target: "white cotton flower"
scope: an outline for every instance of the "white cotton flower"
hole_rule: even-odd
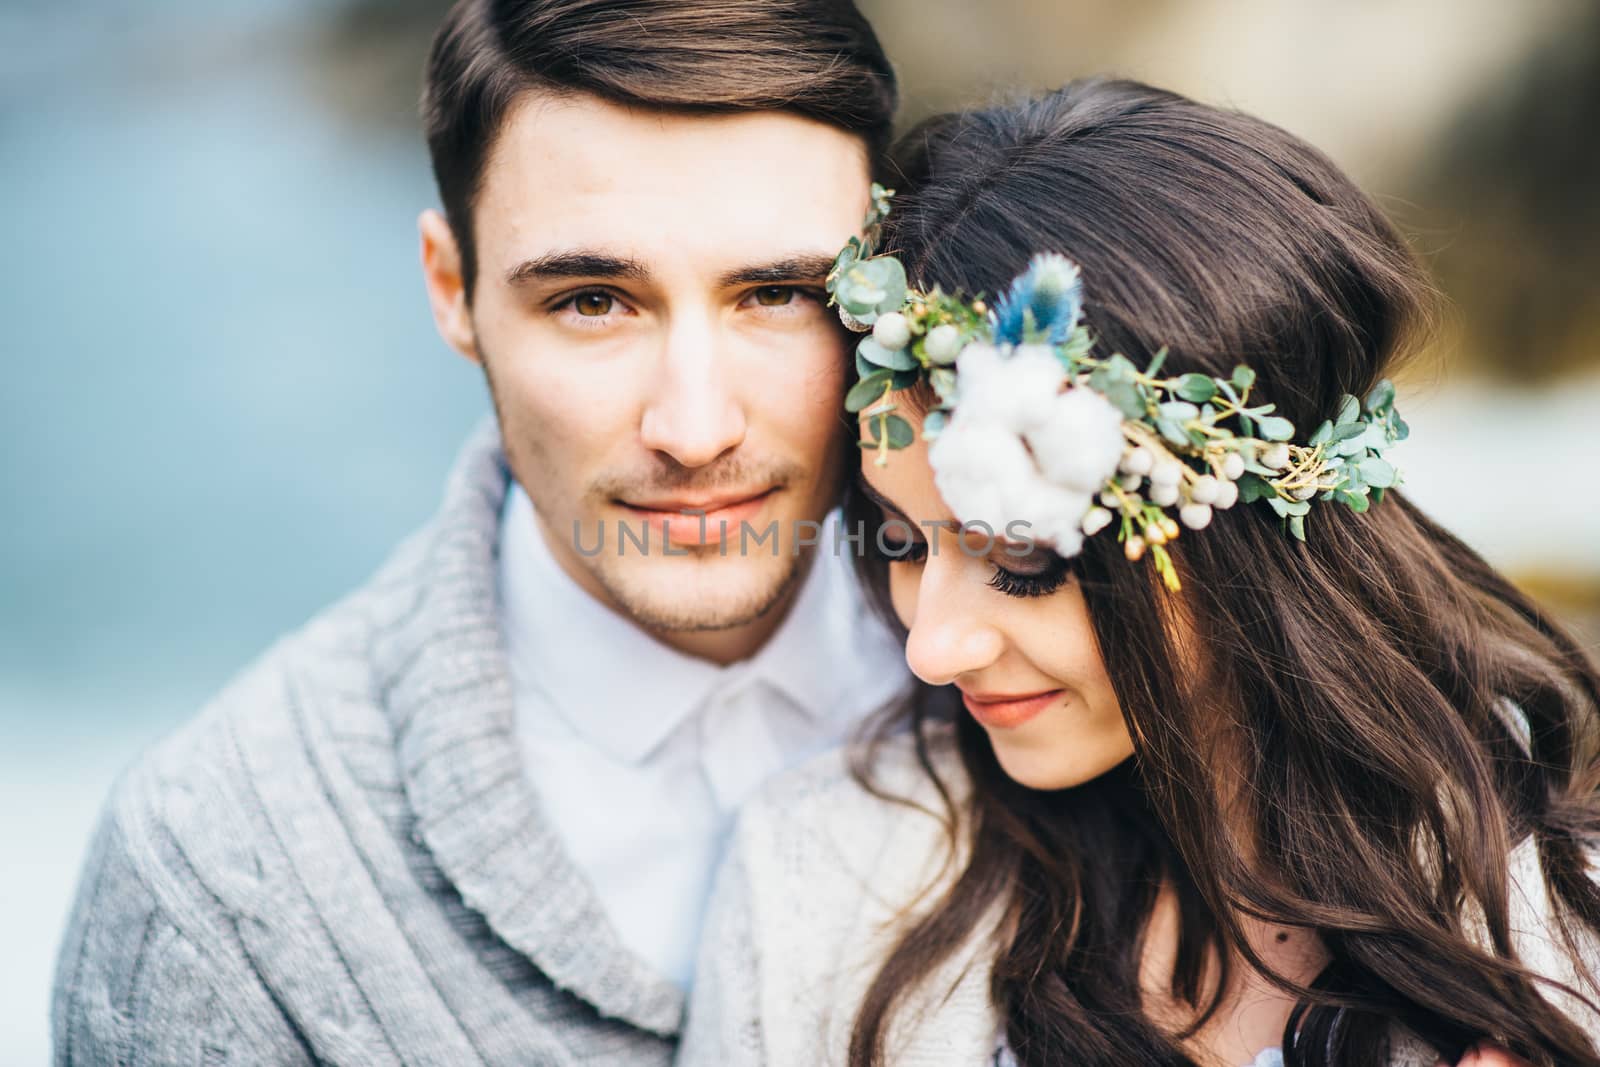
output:
[[[1181,508],[1179,512],[1179,518],[1183,525],[1192,530],[1201,530],[1211,522],[1213,512],[1210,505],[1199,503],[1192,503]]]
[[[873,327],[873,339],[886,349],[893,351],[904,349],[910,340],[910,328],[905,316],[899,312],[889,312],[878,317]]]
[[[1030,536],[1036,541],[1052,546],[1057,553],[1064,556],[1076,555],[1081,549],[1083,538],[1081,523],[1093,502],[1088,494],[1075,492],[1047,482],[1035,470],[1030,477],[1012,481],[1003,488],[1007,521],[1025,522]]]
[[[1204,505],[1209,505],[1217,501],[1221,483],[1218,479],[1210,475],[1202,475],[1196,479],[1190,488],[1190,498],[1195,504]]]
[[[1065,369],[1048,346],[1030,345],[1006,352],[987,344],[972,344],[963,349],[957,361],[958,396],[956,406],[982,421],[997,423],[1017,433],[1023,433],[1049,419],[1052,402],[1065,380]]]
[[[1237,484],[1232,481],[1222,481],[1218,487],[1218,495],[1212,505],[1215,509],[1226,510],[1235,505],[1239,498],[1239,492]]]
[[[1083,517],[1080,524],[1083,534],[1087,537],[1092,537],[1111,523],[1114,518],[1113,512],[1104,507],[1094,505]]]
[[[1150,502],[1161,507],[1167,507],[1177,504],[1179,499],[1179,489],[1176,484],[1162,483],[1158,484],[1152,483],[1149,492]]]
[[[1019,438],[1004,427],[970,417],[965,411],[959,409],[929,447],[929,461],[934,471],[935,485],[955,516],[963,522],[984,522],[994,534],[1001,534],[1014,515],[1008,514],[1009,497],[1015,494],[1009,487],[1038,478],[1032,460]]]
[[[1150,474],[1155,464],[1156,457],[1154,452],[1146,446],[1138,446],[1127,451],[1120,462],[1120,469],[1124,472],[1131,475],[1144,476]]]
[[[1115,476],[1123,454],[1122,413],[1101,394],[1091,388],[1073,387],[1055,396],[1048,420],[1026,434],[1026,439],[1044,475],[1049,481],[1083,494],[1099,491],[1106,481]]]
[[[1150,480],[1153,486],[1169,486],[1175,489],[1182,481],[1183,465],[1178,461],[1169,457],[1159,459],[1155,464],[1149,475]]]
[[[1227,479],[1237,481],[1245,471],[1245,460],[1238,452],[1229,452],[1222,462],[1222,474]]]
[[[936,327],[929,331],[924,340],[924,351],[930,361],[936,364],[948,364],[954,362],[961,350],[961,337],[959,328],[950,324],[945,324]]]

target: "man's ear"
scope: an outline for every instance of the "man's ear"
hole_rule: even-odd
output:
[[[481,363],[463,281],[460,249],[445,217],[436,209],[426,209],[418,218],[421,262],[432,313],[438,332],[449,345],[472,362]]]

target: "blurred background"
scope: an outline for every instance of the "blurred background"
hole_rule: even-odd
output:
[[[48,1058],[47,999],[54,954],[96,810],[116,771],[185,718],[269,642],[366,578],[399,538],[432,513],[455,447],[489,402],[478,372],[435,337],[416,265],[414,216],[435,198],[415,111],[420,63],[444,0],[0,0],[0,194],[9,251],[0,266],[5,381],[0,387],[0,704],[0,1063],[42,1063]],[[1403,408],[1415,431],[1398,455],[1414,497],[1596,642],[1600,640],[1600,506],[1588,498],[1600,460],[1600,3],[1569,0],[863,0],[903,77],[908,122],[934,110],[1097,72],[1123,73],[1263,115],[1319,144],[1387,205],[1429,260],[1452,305],[1440,343],[1403,381]]]

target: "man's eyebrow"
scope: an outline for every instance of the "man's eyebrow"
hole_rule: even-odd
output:
[[[648,277],[648,269],[637,260],[594,250],[575,249],[547,253],[525,260],[506,273],[507,284],[515,286],[534,279],[589,278],[604,278],[642,280]]]
[[[791,282],[821,282],[832,268],[835,258],[833,254],[811,253],[801,253],[786,256],[764,263],[752,264],[725,272],[718,280],[719,287],[728,288],[743,285]]]

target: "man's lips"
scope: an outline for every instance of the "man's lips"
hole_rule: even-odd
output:
[[[743,492],[707,497],[658,498],[642,501],[616,501],[626,510],[636,516],[652,530],[660,530],[669,541],[684,544],[716,544],[739,534],[739,524],[754,517],[764,504],[777,491],[775,487],[753,492]]]
[[[1019,726],[1033,718],[1056,701],[1064,693],[1060,688],[1028,694],[971,693],[962,690],[962,700],[968,710],[982,725],[994,729],[1007,729]]]

